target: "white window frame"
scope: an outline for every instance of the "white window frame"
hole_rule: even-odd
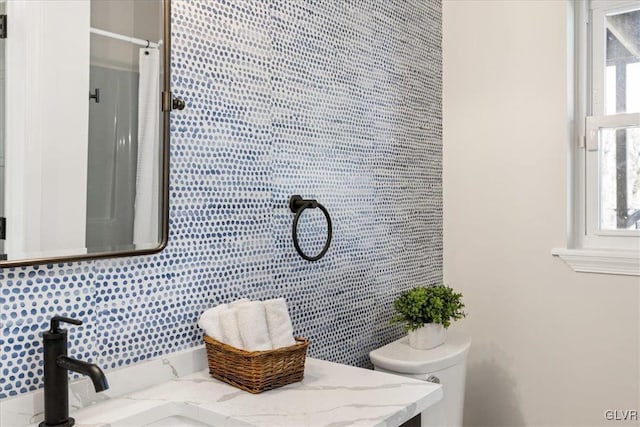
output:
[[[572,182],[570,195],[569,233],[567,247],[554,249],[552,253],[562,258],[576,271],[640,276],[640,231],[630,230],[600,230],[598,137],[600,128],[640,126],[640,114],[624,114],[604,115],[605,56],[605,16],[612,13],[623,13],[640,7],[640,0],[594,0],[590,1],[574,0],[572,4],[575,19],[574,40],[570,47],[574,54],[573,87],[575,91],[573,110],[574,124],[571,134],[572,144],[571,156],[572,171],[571,176]],[[604,35],[600,37],[592,36],[598,34]]]

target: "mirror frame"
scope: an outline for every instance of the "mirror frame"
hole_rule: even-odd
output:
[[[161,174],[162,191],[161,200],[161,219],[162,223],[161,240],[156,248],[148,249],[83,254],[55,257],[49,257],[0,261],[0,268],[5,268],[27,266],[68,263],[78,261],[108,258],[114,258],[153,254],[160,252],[167,246],[169,230],[169,183],[170,161],[170,112],[172,108],[171,79],[171,0],[163,0],[163,66],[164,80],[162,85],[161,108],[163,120],[162,145],[163,156]]]

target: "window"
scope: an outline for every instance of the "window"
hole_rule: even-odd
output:
[[[593,245],[618,248],[625,246],[623,240],[636,240],[640,234],[640,1],[617,3],[610,1],[592,1],[591,6],[591,92],[588,97],[591,101],[586,110],[591,113],[586,120],[586,194],[587,236],[597,241]],[[636,239],[625,239],[625,237],[636,237]]]
[[[586,271],[640,275],[640,0],[575,0],[576,14],[577,53],[576,57],[577,95],[576,117],[579,123],[576,130],[580,144],[576,157],[576,190],[572,245],[574,249],[553,251],[579,271]],[[578,257],[582,267],[577,269],[570,257]],[[596,267],[584,267],[595,260]]]

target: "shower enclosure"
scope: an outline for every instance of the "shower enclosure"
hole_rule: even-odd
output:
[[[86,243],[88,252],[133,250],[146,243],[157,242],[159,231],[149,232],[158,222],[153,220],[149,206],[158,202],[156,197],[151,200],[148,188],[141,184],[150,180],[157,183],[159,171],[158,167],[150,167],[148,163],[159,164],[160,136],[159,105],[156,98],[161,88],[152,85],[157,82],[159,70],[150,66],[157,58],[161,28],[157,25],[161,16],[161,3],[124,0],[117,3],[101,0],[91,0],[91,28],[89,106],[87,209]],[[149,128],[157,128],[158,132],[150,132]]]
[[[93,88],[89,105],[89,128],[86,243],[88,252],[98,252],[106,250],[124,250],[133,249],[133,235],[136,180],[138,113],[138,72],[95,65],[90,66],[90,87]]]

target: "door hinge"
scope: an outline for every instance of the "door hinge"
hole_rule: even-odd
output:
[[[2,14],[1,16],[0,14],[0,39],[6,39],[7,37],[7,16],[6,14]]]
[[[6,218],[4,217],[0,217],[0,240],[6,240]]]

